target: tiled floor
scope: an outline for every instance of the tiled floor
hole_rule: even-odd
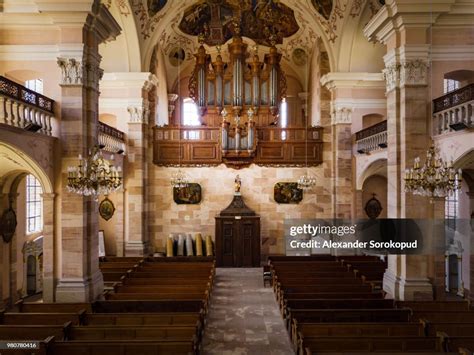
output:
[[[202,345],[204,354],[235,355],[241,354],[258,355],[290,355],[294,354],[271,287],[263,288],[262,268],[218,268],[211,303],[209,315]]]

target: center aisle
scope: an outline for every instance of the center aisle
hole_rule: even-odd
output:
[[[211,304],[202,344],[203,354],[237,355],[242,354],[267,354],[290,355],[294,353],[271,287],[263,288],[263,273],[262,268],[217,268],[216,273],[215,283],[211,297]]]

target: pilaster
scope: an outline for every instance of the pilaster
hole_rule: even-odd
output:
[[[83,52],[71,57],[59,57],[57,61],[61,75],[61,143],[62,149],[60,201],[61,217],[61,236],[60,245],[56,246],[60,251],[60,276],[56,291],[56,302],[91,302],[103,293],[103,278],[99,269],[98,252],[98,204],[95,198],[67,192],[67,170],[69,166],[77,164],[77,157],[80,153],[85,158],[97,141],[99,82],[103,74],[100,64],[101,58],[97,48],[101,42],[113,38],[120,32],[120,28],[108,11],[99,1],[93,1],[90,10],[81,9],[85,21],[75,25],[82,33]],[[47,282],[51,282],[51,274]],[[44,11],[53,10],[49,8]]]
[[[54,205],[55,193],[42,193],[43,207],[43,293],[43,302],[54,302],[54,298],[55,276],[54,271],[56,268],[54,241]]]

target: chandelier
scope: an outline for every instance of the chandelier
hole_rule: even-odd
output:
[[[79,165],[74,167],[68,167],[67,190],[70,192],[86,196],[90,196],[107,195],[119,189],[122,185],[121,167],[116,167],[103,157],[100,149],[98,146],[94,146],[90,152],[88,158],[83,158],[81,154],[79,154]]]
[[[462,169],[457,170],[452,167],[452,163],[449,165],[438,156],[436,147],[432,146],[428,149],[426,159],[423,166],[420,165],[420,157],[415,158],[413,168],[405,170],[405,188],[406,192],[410,192],[416,195],[431,197],[445,197],[460,189],[461,183]]]
[[[297,187],[300,189],[304,190],[308,190],[312,188],[316,183],[316,178],[313,176],[309,176],[305,174],[298,179],[297,183]]]
[[[170,182],[171,182],[172,187],[181,188],[186,188],[188,185],[189,184],[188,179],[186,175],[182,170],[178,170],[178,171],[172,174]]]

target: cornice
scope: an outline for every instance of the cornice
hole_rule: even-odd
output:
[[[140,89],[158,85],[158,80],[156,76],[148,72],[116,72],[114,73],[105,73],[100,83],[100,88],[103,89],[131,88]]]
[[[385,82],[382,73],[368,73],[334,72],[330,72],[322,77],[320,80],[321,84],[331,90],[335,89],[346,88],[352,89],[357,88],[369,88],[374,89],[381,88],[385,88]]]
[[[404,27],[415,27],[426,28],[435,23],[437,19],[441,14],[450,12],[456,0],[432,0],[428,6],[425,0],[387,0],[387,4],[381,8],[378,12],[367,24],[364,28],[364,34],[369,41],[376,41],[385,44],[394,31],[398,31]]]
[[[0,60],[5,61],[49,61],[56,61],[58,57],[80,59],[83,55],[84,45],[80,43],[73,43],[69,44],[49,45],[0,45]]]

